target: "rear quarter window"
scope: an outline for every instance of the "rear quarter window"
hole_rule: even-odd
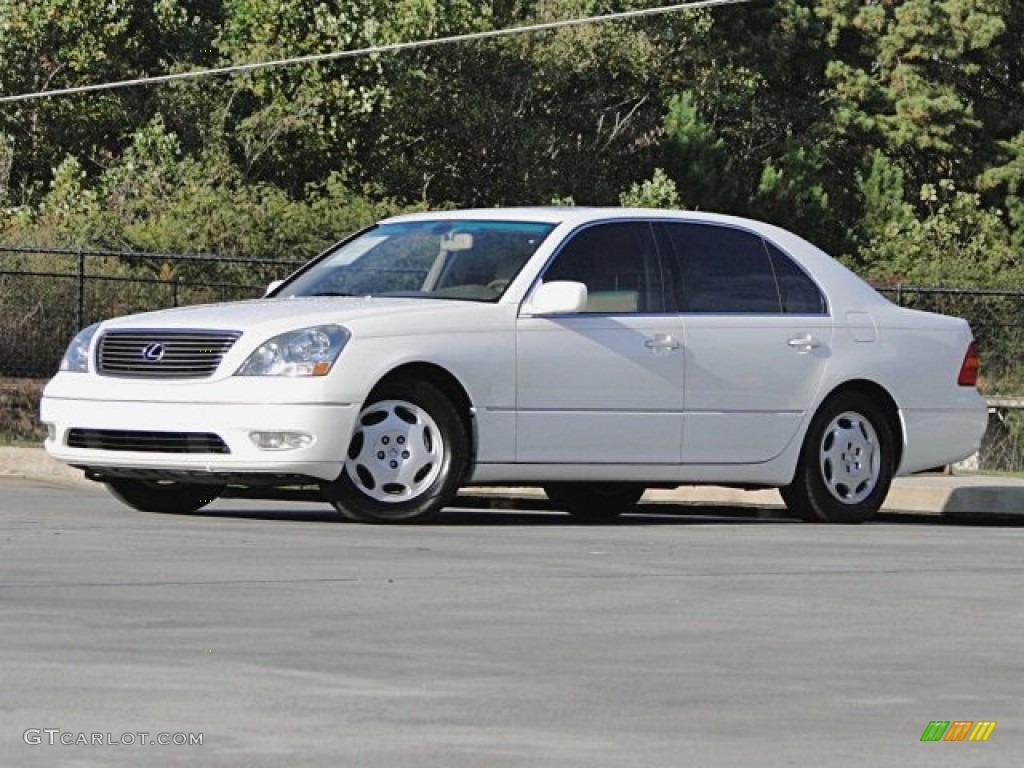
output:
[[[765,243],[778,281],[783,313],[791,314],[824,315],[828,313],[828,307],[824,295],[814,281],[787,255],[771,243]]]

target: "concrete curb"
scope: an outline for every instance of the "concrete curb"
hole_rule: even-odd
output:
[[[1024,479],[991,475],[940,475],[936,474],[897,478],[883,506],[883,511],[907,514],[986,516],[1024,516]],[[644,498],[650,502],[679,504],[766,507],[783,507],[783,501],[776,490],[746,491],[716,486],[683,486],[673,490],[650,490]],[[94,486],[81,472],[53,460],[39,447],[0,447],[0,478],[9,477],[47,480],[64,484]],[[537,499],[545,498],[539,488],[466,488],[466,495]]]
[[[53,460],[40,448],[9,446],[0,446],[0,478],[11,477],[48,480],[81,485],[96,485],[91,481],[86,479],[81,471]]]

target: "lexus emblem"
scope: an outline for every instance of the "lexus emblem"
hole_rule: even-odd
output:
[[[145,346],[142,351],[142,356],[146,361],[153,362],[159,362],[164,358],[166,350],[163,344],[159,343],[150,343]]]

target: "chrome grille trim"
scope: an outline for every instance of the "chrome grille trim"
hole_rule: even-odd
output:
[[[95,429],[71,428],[67,436],[68,447],[112,451],[127,451],[153,453],[226,454],[231,452],[222,438],[213,433],[169,432]]]
[[[97,369],[100,375],[166,379],[203,378],[210,376],[216,371],[223,357],[241,335],[241,331],[203,330],[132,329],[128,330],[113,329],[106,332],[100,338],[97,356]],[[163,349],[159,359],[147,359],[145,351],[158,345]]]

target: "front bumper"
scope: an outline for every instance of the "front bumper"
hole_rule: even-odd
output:
[[[155,473],[175,473],[201,481],[207,474],[213,482],[218,476],[275,475],[332,481],[339,476],[359,409],[351,403],[253,403],[224,402],[171,402],[44,395],[40,410],[41,421],[49,428],[45,449],[56,460],[101,474],[105,468],[117,475],[117,470],[149,470]],[[213,433],[227,445],[226,453],[162,452],[131,450],[115,450],[68,446],[68,436],[72,429],[165,433]],[[302,433],[312,436],[311,445],[292,449],[260,449],[249,436],[253,432],[281,432]]]

